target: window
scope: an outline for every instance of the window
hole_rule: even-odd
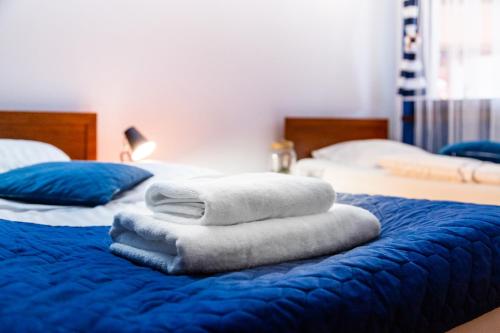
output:
[[[500,0],[427,0],[422,3],[422,18],[424,22],[429,23],[424,25],[424,38],[427,42],[424,48],[427,55],[426,60],[426,69],[428,81],[428,92],[432,97],[442,99],[473,99],[496,98],[500,97]]]

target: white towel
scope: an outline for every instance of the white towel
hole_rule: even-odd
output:
[[[281,218],[295,216],[301,216],[326,212],[333,204],[335,197],[335,193],[331,185],[321,180],[312,178],[271,173],[250,173],[224,177],[165,182],[153,184],[146,193],[146,202],[149,208],[154,212],[156,217],[171,222],[186,224],[215,225],[227,225],[274,218]]]
[[[417,159],[414,155],[387,155],[380,158],[378,162],[381,167],[396,175],[407,177],[429,179],[469,183],[478,183],[494,185],[500,185],[500,165],[495,163],[488,162],[484,162],[475,159],[451,156],[443,156],[427,153],[429,154],[420,154]]]
[[[228,226],[208,226],[176,224],[158,220],[151,216],[128,213],[116,215],[110,234],[114,242],[110,247],[112,252],[133,261],[171,274],[194,273],[210,273],[247,268],[260,265],[271,264],[329,254],[349,249],[377,237],[380,231],[380,224],[376,217],[366,210],[357,207],[340,204],[336,204],[330,212],[314,215],[252,222]]]
[[[480,183],[485,184],[496,185],[500,185],[500,164],[496,163],[488,162],[484,162],[474,171],[473,176],[474,181]]]

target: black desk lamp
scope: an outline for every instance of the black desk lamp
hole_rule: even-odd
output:
[[[152,141],[147,140],[135,127],[131,127],[124,131],[125,140],[124,149],[120,154],[120,159],[123,163],[126,157],[129,161],[136,161],[141,160],[151,155],[156,148],[156,143]]]

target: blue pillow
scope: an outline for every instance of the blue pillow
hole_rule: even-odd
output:
[[[85,206],[92,207],[105,204],[112,200],[115,196],[122,192],[130,189],[152,176],[151,172],[132,166],[123,164],[77,161],[70,162],[54,162],[42,163],[16,169],[0,174],[0,197],[6,199],[32,203],[56,205]]]
[[[453,144],[448,145],[440,149],[439,154],[453,156],[465,157],[474,158],[479,160],[500,163],[500,142],[486,141],[475,141],[473,142],[464,142]]]

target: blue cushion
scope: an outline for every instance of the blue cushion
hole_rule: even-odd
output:
[[[478,159],[484,161],[488,161],[498,163],[500,163],[500,142],[486,141],[475,141],[473,142],[462,142],[448,145],[442,148],[439,152],[439,154],[453,156],[466,157]]]
[[[70,162],[54,162],[42,163],[16,169],[0,174],[0,197],[6,199],[34,203],[56,205],[87,206],[92,207],[105,204],[112,200],[116,195],[133,187],[152,176],[150,172],[139,168],[123,164],[77,161]]]

